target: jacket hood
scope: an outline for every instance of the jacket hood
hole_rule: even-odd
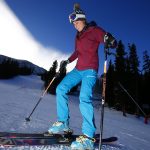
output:
[[[90,21],[92,22],[87,23],[87,27],[93,27],[97,26],[96,22],[94,21]]]

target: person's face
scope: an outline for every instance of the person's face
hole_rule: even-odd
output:
[[[85,21],[79,20],[78,21],[74,21],[73,23],[76,30],[80,32],[82,31],[85,25]]]

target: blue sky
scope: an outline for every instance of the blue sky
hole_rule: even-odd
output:
[[[69,23],[68,16],[73,10],[73,5],[75,2],[79,2],[87,17],[88,22],[89,21],[93,20],[97,22],[97,24],[106,30],[110,32],[119,40],[121,39],[125,45],[126,49],[128,49],[127,44],[130,43],[134,43],[137,47],[138,54],[141,62],[142,52],[147,49],[150,52],[149,38],[150,34],[150,21],[149,17],[150,11],[149,7],[150,5],[150,1],[148,0],[102,0],[87,0],[89,1],[82,0],[78,1],[70,0],[54,0],[56,1],[48,0],[5,0],[9,6],[19,19],[34,37],[38,41],[43,45],[47,47],[53,47],[59,50],[64,53],[71,54],[74,49],[74,41],[76,32],[73,26]],[[100,71],[103,66],[101,66],[103,62],[103,46],[100,46],[99,54],[100,56]]]

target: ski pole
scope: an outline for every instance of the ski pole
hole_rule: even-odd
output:
[[[43,98],[44,96],[47,92],[47,91],[57,76],[59,74],[56,74],[48,85],[47,87],[39,99],[37,103],[30,114],[27,118],[25,118],[26,121],[30,121],[30,118],[33,113],[40,102]]]
[[[106,48],[106,45],[104,48],[105,57],[104,68],[103,86],[102,95],[102,103],[100,104],[102,104],[101,108],[101,112],[100,127],[100,135],[99,146],[99,150],[101,150],[102,146],[102,140],[103,132],[103,128],[104,114],[104,109],[105,101],[106,93],[105,95],[106,91],[106,80],[107,66],[107,55],[109,51],[110,50]]]
[[[134,101],[134,99],[130,94],[119,81],[118,83],[121,88],[131,99],[135,104],[141,111],[146,118],[147,115],[146,114],[139,105],[136,101],[135,99]]]

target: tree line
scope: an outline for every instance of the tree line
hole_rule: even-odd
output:
[[[23,67],[19,67],[19,63],[16,61],[10,58],[8,59],[7,59],[1,62],[0,65],[0,79],[8,79],[14,77],[18,75],[28,75],[32,74],[33,70],[33,69],[30,68],[25,66]]]
[[[146,114],[150,114],[150,87],[150,57],[147,50],[146,49],[143,53],[143,65],[141,70],[140,71],[139,66],[140,62],[137,53],[136,44],[128,44],[128,50],[125,50],[125,47],[122,41],[120,40],[116,49],[116,54],[114,62],[113,63],[111,59],[109,62],[106,81],[107,81],[106,88],[106,101],[109,107],[113,107],[119,110],[123,110],[123,115],[126,116],[126,112],[129,113],[136,114],[138,117],[141,113],[139,107],[137,107],[131,98],[132,97],[139,106],[143,109]],[[127,91],[130,95],[130,96],[125,92]]]

